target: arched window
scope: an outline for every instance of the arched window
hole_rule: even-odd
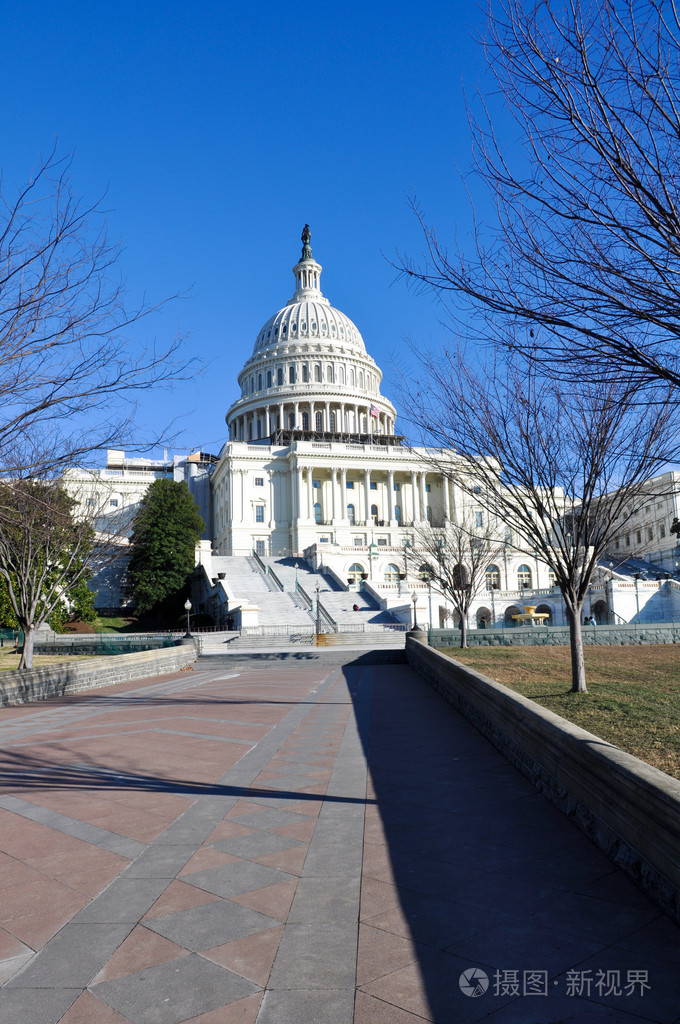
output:
[[[284,375],[283,368],[279,367],[277,370],[277,386],[283,386],[284,382]]]
[[[542,624],[548,626],[552,624],[552,609],[546,604],[540,604],[536,609],[536,613],[544,613],[548,614],[551,618],[544,619]],[[595,605],[596,619],[597,617],[597,612],[599,606]],[[598,602],[602,605],[606,608],[605,602]],[[601,621],[607,621],[605,619]]]
[[[302,430],[309,430],[309,413],[303,411],[302,416]]]
[[[355,525],[355,506],[352,504],[347,504],[347,517],[350,525]]]
[[[267,373],[267,386],[269,389],[272,385],[272,372],[270,369]]]
[[[314,518],[316,524],[322,524],[322,517],[321,504],[317,502],[314,505]]]
[[[374,523],[377,523],[378,513],[378,508],[376,504],[372,504],[370,508],[371,519],[372,519]]]
[[[332,383],[334,382],[334,369],[332,364],[327,364],[326,376],[327,382]]]
[[[329,417],[329,428],[331,432],[335,432],[336,428],[336,417],[334,412],[330,412]]]
[[[338,383],[345,385],[345,367],[341,364],[338,369]]]
[[[255,393],[255,378],[253,375],[250,380],[250,389],[251,393]]]
[[[384,574],[384,582],[399,582],[400,571],[398,566],[394,564],[389,564],[385,567]]]
[[[323,413],[317,410],[315,418],[315,429],[319,432],[323,431]]]
[[[314,371],[314,377],[316,382],[321,382],[321,364],[315,364]]]
[[[525,564],[523,564],[518,567],[517,573],[518,589],[530,589],[532,585],[532,576],[530,567]]]
[[[263,382],[262,373],[258,374],[258,391],[262,390]]]
[[[290,413],[288,418],[289,422],[289,429],[294,429],[295,425],[295,418],[294,413]]]
[[[500,589],[500,571],[498,565],[492,564],[487,567],[485,576],[486,586],[486,590]]]
[[[504,621],[506,625],[511,626],[517,626],[517,621],[513,617],[513,616],[521,613],[521,609],[516,605],[512,605],[506,609],[504,615]]]
[[[348,579],[355,583],[359,582],[365,572],[364,567],[359,563],[353,563],[350,567],[348,573]]]
[[[359,371],[358,382],[359,380],[359,386],[362,390],[364,386],[364,378],[363,371]]]
[[[302,369],[302,381],[306,384],[309,380],[309,369],[307,364],[303,364]]]
[[[483,606],[477,609],[476,617],[477,628],[486,628],[490,626],[493,626],[491,610]]]
[[[401,523],[401,508],[398,504],[394,506],[394,519],[398,522],[396,523]]]
[[[356,376],[354,367],[350,367],[350,385],[355,387],[356,383]]]

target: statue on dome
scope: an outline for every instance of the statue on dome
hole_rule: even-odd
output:
[[[309,245],[311,238],[311,232],[308,224],[305,224],[301,236],[301,240],[305,246]]]

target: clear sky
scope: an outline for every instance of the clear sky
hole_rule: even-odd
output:
[[[226,436],[224,414],[237,395],[236,374],[249,355],[260,326],[291,297],[302,226],[310,223],[314,256],[323,265],[322,291],[355,322],[385,375],[382,391],[391,398],[390,376],[408,337],[423,345],[443,337],[433,299],[409,293],[384,258],[398,249],[417,256],[423,243],[405,198],[413,190],[442,237],[464,241],[469,228],[467,201],[457,173],[470,167],[470,144],[464,96],[489,87],[483,52],[476,39],[484,32],[485,13],[472,2],[434,0],[423,7],[403,2],[288,3],[144,2],[37,2],[4,6],[2,14],[0,162],[8,191],[25,180],[57,138],[60,153],[75,152],[72,185],[89,202],[104,192],[110,235],[125,247],[120,265],[133,301],[144,295],[153,301],[178,291],[191,290],[154,323],[159,342],[179,330],[188,331],[187,349],[209,363],[202,375],[177,387],[174,393],[147,394],[140,410],[140,425],[159,429],[175,416],[179,436],[170,451],[201,448],[217,453]]]

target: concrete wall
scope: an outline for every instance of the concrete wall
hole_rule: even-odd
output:
[[[623,868],[661,908],[680,922],[680,782],[486,677],[467,668],[407,636],[407,658],[412,667],[468,719],[614,862]]]
[[[155,676],[174,673],[197,660],[197,647],[191,643],[177,647],[104,657],[99,657],[72,663],[67,662],[29,670],[4,672],[0,675],[0,706],[10,706],[32,702]]]
[[[582,626],[583,643],[587,645],[600,645],[657,644],[680,643],[680,621],[674,625],[659,623],[635,625],[599,626]],[[570,643],[568,626],[550,626],[546,627],[510,627],[506,629],[468,629],[467,640],[469,646],[565,645]],[[430,630],[430,642],[433,647],[460,647],[460,631],[455,629]]]

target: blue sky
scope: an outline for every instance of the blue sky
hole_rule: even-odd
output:
[[[398,249],[417,256],[423,243],[405,197],[413,191],[442,236],[464,242],[470,229],[467,200],[457,172],[470,168],[470,146],[464,95],[491,88],[477,37],[484,32],[485,13],[472,3],[434,1],[422,8],[401,2],[216,4],[68,2],[59,5],[39,0],[31,5],[5,5],[2,15],[0,161],[7,190],[23,182],[57,138],[60,153],[75,152],[72,179],[75,192],[91,202],[104,192],[110,236],[123,244],[121,267],[133,302],[143,295],[152,301],[189,288],[188,296],[169,306],[153,326],[160,343],[178,330],[188,332],[187,350],[209,363],[203,374],[168,393],[146,394],[139,410],[140,427],[157,430],[176,416],[174,452],[198,448],[218,453],[226,435],[224,414],[236,395],[236,374],[249,355],[260,325],[291,297],[303,223],[311,224],[313,253],[323,266],[323,293],[356,323],[370,352],[384,371],[383,391],[389,398],[393,360],[403,353],[407,337],[426,346],[444,336],[432,298],[410,294],[384,258]]]

